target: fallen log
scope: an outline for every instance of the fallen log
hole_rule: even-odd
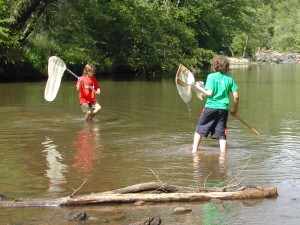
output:
[[[212,199],[231,200],[265,198],[278,196],[276,187],[264,188],[252,186],[246,186],[237,191],[222,192],[223,188],[213,189],[215,192],[199,192],[199,188],[180,187],[178,186],[168,185],[158,182],[151,182],[130,186],[125,188],[107,192],[98,193],[94,193],[87,195],[74,195],[58,198],[48,198],[26,199],[18,199],[10,201],[0,201],[0,208],[34,207],[41,207],[76,206],[89,205],[113,203],[123,204],[128,203],[134,203],[139,201],[160,203],[167,202],[182,202],[203,201],[207,201]],[[151,190],[160,191],[160,193],[133,193],[131,192],[149,191]],[[249,190],[243,190],[246,188],[256,188]],[[174,192],[176,193],[169,193]]]
[[[233,192],[221,192],[199,193],[177,193],[147,194],[108,194],[110,195],[102,194],[94,194],[83,196],[79,196],[74,198],[68,199],[62,206],[69,206],[84,205],[104,203],[131,203],[139,201],[152,202],[156,202],[160,203],[165,202],[181,202],[202,201],[206,201],[214,198],[224,200],[250,199],[261,198],[266,198],[274,196],[277,196],[277,189],[273,187],[274,188],[268,188],[261,190],[248,190]]]
[[[181,193],[196,192],[223,192],[227,190],[234,190],[236,189],[236,185],[235,185],[228,187],[196,187],[198,188],[192,187],[187,187],[172,185],[167,183],[155,182],[147,182],[149,183],[144,183],[133,185],[123,188],[105,192],[102,193],[109,194],[122,194],[135,193],[149,191],[153,191],[167,193],[172,193],[177,192]]]

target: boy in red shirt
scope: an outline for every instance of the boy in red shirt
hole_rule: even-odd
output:
[[[100,105],[97,101],[95,94],[100,94],[100,88],[98,83],[96,79],[93,75],[95,74],[95,67],[91,64],[87,64],[84,69],[83,71],[83,75],[79,78],[76,84],[76,87],[79,92],[79,102],[81,106],[82,110],[85,114],[84,120],[88,122],[92,121],[93,117],[101,110],[101,106]]]

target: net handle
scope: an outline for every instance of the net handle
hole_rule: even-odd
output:
[[[70,70],[67,68],[66,67],[66,71],[70,73],[72,75],[78,79],[80,79],[80,77],[78,76]]]
[[[233,116],[236,118],[247,127],[256,134],[259,135],[259,132],[255,129],[252,127],[247,123],[243,120],[237,115],[237,114]]]

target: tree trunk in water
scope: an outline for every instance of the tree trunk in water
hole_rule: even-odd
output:
[[[240,188],[236,191],[223,192],[227,188],[212,188],[213,192],[206,192],[211,188],[194,188],[174,186],[157,182],[147,183],[139,184],[112,191],[99,193],[93,193],[89,195],[72,195],[67,197],[55,198],[20,199],[9,201],[0,201],[0,208],[36,207],[72,206],[77,206],[97,204],[116,203],[120,204],[137,202],[141,201],[146,202],[154,202],[158,203],[167,202],[181,202],[202,201],[206,201],[212,199],[231,200],[246,199],[265,198],[277,196],[277,187],[261,188],[253,186],[247,186]],[[151,190],[159,191],[164,193],[137,193],[135,192],[147,191]],[[248,188],[256,188],[249,190],[243,190]]]

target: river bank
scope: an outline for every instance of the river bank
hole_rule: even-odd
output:
[[[283,63],[300,63],[300,53],[288,53],[270,52],[257,52],[253,58],[239,58],[229,57],[229,62],[230,60],[231,65],[243,65],[251,63],[278,63],[276,64]]]
[[[278,64],[289,63],[300,63],[300,53],[281,53],[273,51],[274,52],[257,52],[254,56],[250,58],[246,58],[228,57],[230,62],[231,68],[242,67],[246,67],[253,63],[274,63]],[[25,82],[34,81],[41,81],[47,79],[47,71],[39,71],[35,69],[31,65],[25,64],[27,65],[7,65],[0,69],[0,82],[6,82],[27,81]],[[127,77],[128,79],[132,79],[136,78],[136,74],[132,73],[132,74],[121,75],[122,78]],[[120,74],[100,74],[100,76],[105,77],[120,77]],[[80,69],[76,68],[71,68],[76,74],[80,74]],[[63,79],[69,79],[70,76],[72,80],[73,77],[66,74]]]

